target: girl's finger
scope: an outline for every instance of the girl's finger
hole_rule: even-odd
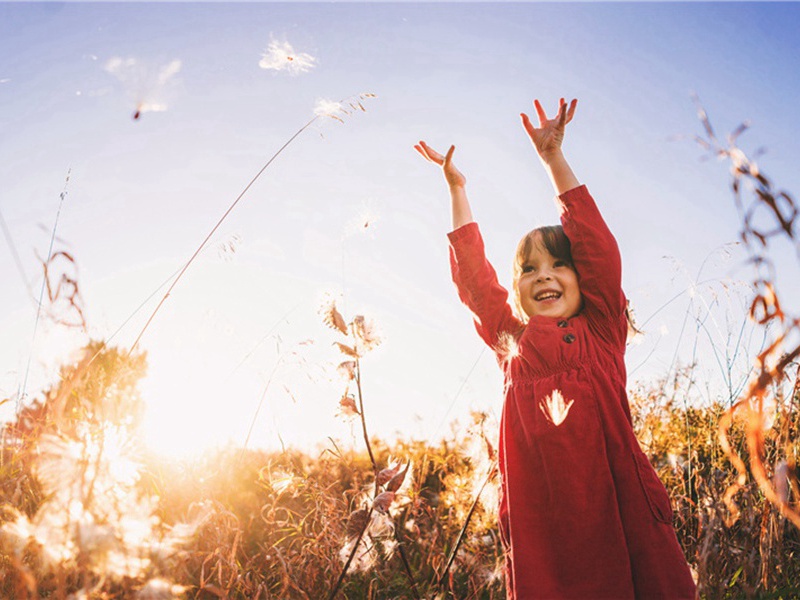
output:
[[[441,165],[443,161],[443,157],[438,153],[427,145],[424,141],[420,141],[419,145],[420,149],[420,153],[428,160],[438,165]]]
[[[538,99],[534,99],[534,104],[539,120],[539,124],[541,128],[547,120],[546,114],[543,108]]]
[[[521,112],[520,116],[522,121],[523,126],[527,133],[531,139],[534,135],[534,128],[527,114]]]
[[[451,162],[453,154],[454,154],[455,146],[451,145],[444,159],[444,164],[445,166],[449,166]]]
[[[573,99],[570,104],[568,115],[567,122],[571,121],[574,115],[576,109],[577,103],[577,99]]]
[[[567,120],[567,112],[566,105],[562,100],[559,107],[558,113],[556,119],[560,127],[562,127],[566,124]]]

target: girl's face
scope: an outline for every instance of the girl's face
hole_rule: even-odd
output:
[[[526,259],[521,266],[521,272],[517,283],[521,308],[530,317],[538,315],[565,319],[576,315],[580,311],[582,303],[577,274],[571,264],[550,254],[541,242],[538,233]]]

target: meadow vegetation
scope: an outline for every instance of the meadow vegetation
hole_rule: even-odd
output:
[[[330,442],[315,453],[232,448],[211,452],[190,461],[168,462],[147,453],[138,431],[143,408],[136,386],[146,369],[146,355],[97,341],[87,344],[76,363],[64,365],[57,383],[20,408],[15,419],[4,426],[0,462],[0,598],[127,598],[368,599],[413,598],[504,599],[503,552],[497,528],[496,425],[483,413],[473,413],[470,423],[454,424],[451,434],[437,441],[382,440],[368,434],[369,399],[362,397],[362,359],[380,342],[369,320],[359,315],[347,321],[333,303],[322,308],[322,318],[341,339],[336,344],[343,393],[330,404],[360,429],[359,449],[342,449]],[[639,440],[670,494],[677,534],[704,598],[800,598],[800,531],[795,520],[800,504],[796,462],[800,446],[800,387],[797,375],[797,349],[785,348],[799,322],[781,309],[770,277],[756,280],[751,315],[758,326],[772,325],[771,341],[753,359],[756,371],[742,393],[698,403],[692,391],[698,386],[696,363],[677,368],[660,380],[639,384],[630,393],[633,424]],[[745,225],[742,234],[757,268],[765,266],[768,237],[778,234],[794,238],[794,205],[787,193],[779,192],[733,144],[719,145],[706,119],[706,148],[732,161],[733,181]],[[777,233],[763,234],[748,218],[752,207],[765,205],[778,220]],[[741,200],[744,189],[754,192],[752,205]]]

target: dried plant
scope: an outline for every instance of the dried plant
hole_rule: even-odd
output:
[[[36,582],[53,579],[58,596],[62,598],[71,587],[87,597],[106,591],[129,588],[131,580],[151,577],[166,571],[169,561],[190,538],[203,519],[173,527],[165,526],[156,515],[158,498],[144,494],[139,486],[142,469],[136,432],[135,410],[126,411],[137,402],[132,385],[138,375],[125,373],[127,369],[141,373],[141,357],[125,358],[116,350],[104,350],[89,370],[87,358],[94,355],[95,347],[89,345],[80,363],[62,371],[65,378],[54,392],[46,394],[41,410],[23,412],[16,422],[6,428],[6,442],[13,444],[30,469],[29,476],[36,480],[38,500],[22,512],[13,504],[7,504],[0,532],[0,545],[12,561],[19,591],[26,589],[25,595],[33,595],[39,586]],[[140,589],[152,597],[158,583]]]
[[[796,466],[795,433],[788,427],[800,396],[800,379],[795,375],[793,384],[791,367],[800,354],[800,344],[793,340],[800,330],[800,316],[784,312],[778,297],[774,265],[768,255],[770,242],[777,238],[786,238],[794,247],[800,259],[800,246],[795,229],[799,210],[789,193],[778,188],[737,145],[738,138],[748,128],[743,123],[722,142],[716,136],[706,112],[698,102],[698,115],[704,127],[706,136],[697,140],[708,152],[731,163],[731,188],[743,223],[740,236],[749,254],[749,261],[755,269],[754,287],[755,295],[750,308],[750,317],[771,333],[771,342],[755,359],[756,373],[738,400],[720,419],[719,431],[722,448],[738,471],[738,477],[725,493],[724,501],[730,512],[728,523],[732,524],[741,515],[734,498],[747,482],[748,468],[745,461],[729,442],[729,432],[736,418],[745,423],[750,472],[764,495],[784,516],[800,528],[800,512],[797,507],[798,496],[792,501],[788,493],[791,488],[796,496],[800,489]],[[784,424],[779,433],[781,451],[770,457],[771,463],[766,462],[766,436],[771,432],[775,417],[769,413],[778,413],[779,420]],[[785,382],[791,383],[787,394]]]

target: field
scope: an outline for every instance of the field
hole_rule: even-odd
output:
[[[63,365],[59,382],[25,406],[4,429],[0,471],[1,596],[11,598],[333,598],[504,598],[503,552],[497,530],[496,424],[480,412],[439,441],[383,440],[368,435],[369,399],[362,396],[362,367],[369,372],[365,357],[379,341],[364,316],[345,317],[332,303],[322,310],[322,320],[342,336],[338,348],[343,391],[338,405],[343,418],[352,419],[362,435],[363,450],[342,450],[330,443],[313,455],[292,450],[272,453],[236,448],[210,453],[193,461],[167,462],[146,453],[137,430],[143,409],[136,385],[146,369],[146,355],[134,348],[118,348],[98,340],[87,345],[77,363]],[[635,434],[670,493],[678,537],[704,598],[794,598],[800,596],[800,524],[797,469],[800,392],[796,363],[800,347],[790,348],[799,320],[782,308],[770,277],[759,276],[753,283],[751,317],[758,326],[771,329],[758,356],[749,357],[757,369],[742,393],[700,405],[691,398],[696,365],[686,365],[668,377],[630,390]],[[794,243],[795,206],[790,196],[778,190],[734,144],[720,145],[706,119],[706,149],[731,161],[733,190],[743,218],[742,237],[756,266],[768,264],[766,250],[771,237],[786,236]],[[750,218],[762,206],[778,227],[767,229]],[[73,317],[82,318],[76,294],[63,296]]]

